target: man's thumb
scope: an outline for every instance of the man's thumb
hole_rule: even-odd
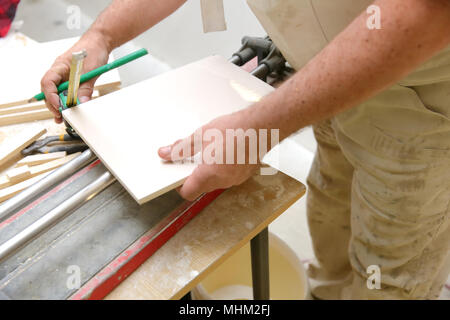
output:
[[[198,144],[194,144],[194,134],[184,139],[179,140],[169,146],[161,147],[158,151],[159,156],[163,159],[167,161],[180,161],[190,157],[200,151],[195,149],[196,146],[198,150]]]
[[[81,104],[90,100],[92,96],[94,87],[94,82],[90,81],[82,84],[81,83],[78,92],[78,98],[80,102]]]

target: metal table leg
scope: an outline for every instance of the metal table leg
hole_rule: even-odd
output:
[[[267,227],[251,240],[251,258],[252,270],[253,292],[254,300],[269,300],[270,296],[269,277],[269,262],[268,239],[268,228]]]

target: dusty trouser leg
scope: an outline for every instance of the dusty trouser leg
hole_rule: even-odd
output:
[[[356,109],[338,116],[334,124],[337,141],[346,157],[355,168],[352,186],[351,226],[352,232],[349,250],[350,261],[354,271],[353,284],[343,291],[343,298],[360,299],[432,299],[437,297],[450,271],[449,254],[450,242],[450,118],[444,113],[436,110],[450,110],[442,106],[425,106],[424,93],[407,87],[395,86]],[[380,269],[380,289],[367,285],[367,279],[375,275],[367,272],[372,265]],[[429,89],[430,96],[439,94],[434,87]],[[450,102],[443,96],[438,100],[442,105]]]
[[[348,247],[350,236],[350,196],[353,168],[343,155],[336,141],[334,131],[331,126],[331,121],[325,121],[313,127],[318,146],[314,161],[308,179],[308,187],[307,210],[309,228],[317,261],[311,264],[308,269],[312,293],[315,297],[323,299],[338,299],[342,288],[348,281],[351,274],[351,269],[348,257]]]

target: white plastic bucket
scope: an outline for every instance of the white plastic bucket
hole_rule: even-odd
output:
[[[197,300],[253,300],[253,295],[251,269],[250,246],[251,245],[247,244],[235,253],[210,274],[196,287],[191,291],[192,299]],[[286,243],[273,233],[269,233],[269,257],[270,291],[270,299],[275,300],[304,300],[308,295],[308,289],[306,273],[302,263],[299,258],[295,253]]]

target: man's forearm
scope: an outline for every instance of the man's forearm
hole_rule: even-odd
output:
[[[114,0],[98,17],[85,36],[96,35],[100,35],[107,44],[109,51],[132,39],[158,23],[172,13],[182,5],[187,0]]]
[[[281,139],[306,126],[331,117],[336,114],[359,104],[380,92],[401,79],[433,55],[450,44],[450,0],[380,0],[375,2],[381,9],[381,30],[369,30],[366,25],[368,15],[364,13],[334,39],[329,45],[288,81],[274,92],[247,110],[249,117],[255,122],[251,125],[269,128],[279,128]]]

